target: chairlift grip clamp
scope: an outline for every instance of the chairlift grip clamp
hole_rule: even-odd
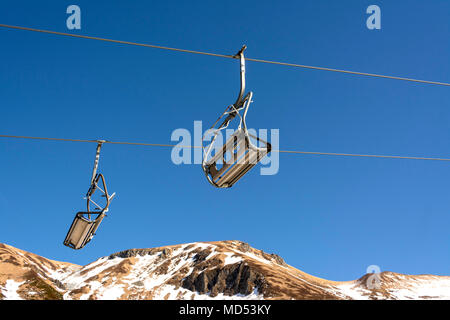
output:
[[[232,57],[237,59],[241,57],[241,53],[242,55],[245,49],[246,51],[247,46],[244,44],[240,50]]]

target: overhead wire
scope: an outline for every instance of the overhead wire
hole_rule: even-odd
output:
[[[364,154],[342,153],[320,152],[293,150],[273,150],[270,152],[274,152],[290,154],[319,155],[337,156],[346,157],[362,157],[377,158],[400,159],[417,160],[440,161],[450,161],[450,158],[425,157],[413,156],[382,155],[378,154]],[[195,149],[196,148],[202,148],[201,146],[197,146],[173,144],[146,143],[140,142],[113,141],[105,140],[100,140],[105,144],[128,145],[159,147],[166,147],[189,148]],[[60,141],[67,142],[98,143],[99,140],[78,139],[57,138],[25,136],[9,135],[0,135],[0,138],[28,139],[35,140]]]
[[[73,34],[48,30],[2,24],[0,24],[1,28],[21,30],[50,34],[93,40],[129,45],[167,50],[188,53],[227,58],[236,59],[236,55],[230,55],[199,51],[176,48],[164,46],[141,43],[111,39],[93,36]],[[334,72],[373,77],[406,81],[436,85],[450,86],[450,83],[425,80],[410,78],[386,75],[353,71],[347,70],[290,63],[251,58],[246,57],[246,60],[255,62],[295,67],[309,69]],[[319,152],[292,150],[272,150],[272,152],[312,155],[321,155],[355,157],[385,158],[396,159],[424,160],[441,161],[450,161],[450,158],[421,157],[415,156],[401,156],[389,155],[367,154],[336,153],[324,152]],[[22,136],[5,135],[0,135],[1,138],[14,138],[23,139],[46,140],[72,142],[80,142],[97,143],[99,140],[72,139]],[[175,144],[165,144],[115,141],[105,141],[104,143],[114,144],[146,146],[161,147],[200,148],[202,146],[186,146]]]
[[[136,46],[153,48],[172,51],[219,57],[226,58],[235,59],[238,58],[234,55],[221,54],[208,52],[184,49],[135,42],[111,39],[100,37],[75,34],[26,27],[3,24],[0,24],[1,28],[20,30],[71,37],[114,43]],[[395,76],[372,73],[362,72],[340,69],[291,63],[251,58],[246,57],[245,60],[262,63],[294,67],[308,69],[325,71],[348,74],[396,80],[427,84],[445,86],[450,86],[450,83],[444,82],[425,80],[406,77]]]

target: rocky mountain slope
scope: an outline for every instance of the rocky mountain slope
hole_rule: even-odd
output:
[[[368,274],[357,280],[345,282],[335,282],[314,277],[286,264],[281,257],[254,249],[247,244],[239,241],[224,241],[220,242],[202,242],[148,249],[132,249],[110,255],[85,266],[53,261],[7,245],[0,244],[0,299],[450,299],[450,277],[427,275],[415,276],[386,272],[377,275]]]

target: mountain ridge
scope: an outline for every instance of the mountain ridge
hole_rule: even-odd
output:
[[[261,299],[424,299],[450,299],[450,277],[430,275],[408,275],[392,272],[383,272],[379,274],[367,274],[353,281],[332,281],[310,275],[287,264],[282,257],[253,248],[247,243],[233,240],[210,242],[198,242],[152,248],[130,249],[117,252],[100,258],[85,266],[51,260],[5,244],[0,244],[0,299],[135,299]]]

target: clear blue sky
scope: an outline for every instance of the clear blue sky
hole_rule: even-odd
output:
[[[61,245],[75,213],[83,209],[96,145],[89,144],[0,139],[0,241],[57,260],[86,264],[99,257],[128,248],[143,248],[198,241],[241,240],[265,251],[278,253],[290,264],[310,274],[334,280],[351,280],[363,275],[369,265],[379,265],[382,270],[413,274],[426,273],[450,275],[450,163],[442,162],[281,154],[279,174],[261,177],[255,169],[230,190],[217,190],[207,183],[199,165],[173,165],[169,148],[104,145],[100,167],[117,196],[95,239],[79,252]],[[220,53],[233,54],[245,43],[249,57],[450,82],[450,1],[256,1],[234,2],[200,1],[1,1],[0,23]],[[166,143],[175,128],[192,129],[194,119],[210,125],[236,97],[238,82],[238,61],[27,32],[0,29],[0,134]],[[280,128],[280,148],[312,151],[450,157],[450,88],[248,62],[248,89],[254,91],[254,103],[248,115],[248,125],[254,128]],[[82,31],[68,31],[66,27],[66,7],[77,3],[82,9]],[[367,30],[365,9],[372,3],[381,6],[382,30]]]

